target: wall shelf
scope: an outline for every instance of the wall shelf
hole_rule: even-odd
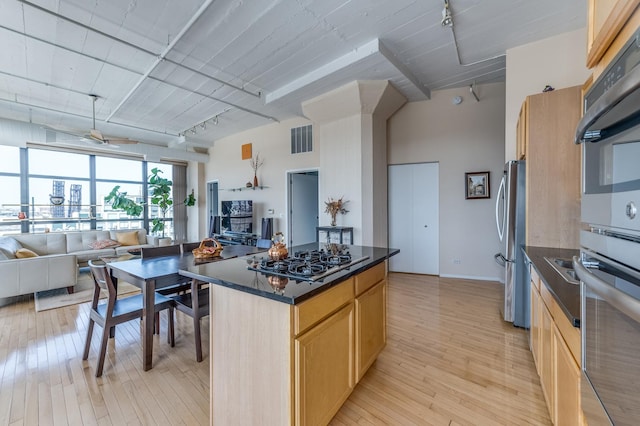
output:
[[[270,188],[267,186],[256,186],[258,187],[251,186],[253,187],[248,187],[230,188],[226,190],[229,191],[233,192],[238,191],[255,190],[257,189],[262,190],[266,188]]]

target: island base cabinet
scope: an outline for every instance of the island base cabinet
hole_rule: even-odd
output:
[[[354,364],[354,303],[346,306],[325,320],[294,340],[295,360],[296,369],[295,374],[295,409],[297,425],[326,425],[339,409],[352,391],[355,385]]]
[[[368,369],[373,363],[386,344],[386,290],[387,292],[386,280],[383,280],[363,294],[356,298],[355,302],[356,314],[356,324],[358,325],[356,329],[356,363],[357,381],[360,381]]]

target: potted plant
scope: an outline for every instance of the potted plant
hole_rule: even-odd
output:
[[[105,203],[110,203],[112,208],[115,210],[121,210],[126,211],[127,215],[137,217],[141,215],[143,210],[143,206],[137,203],[133,200],[127,197],[127,192],[120,192],[120,185],[116,185],[108,195],[104,197]]]
[[[325,212],[331,216],[331,222],[330,226],[336,226],[336,217],[338,213],[345,214],[349,211],[343,206],[349,201],[344,201],[342,197],[336,200],[331,197],[329,197],[328,201],[325,202]]]
[[[168,245],[170,242],[170,238],[165,238],[165,222],[166,214],[173,204],[173,201],[171,197],[172,181],[161,176],[162,171],[157,168],[153,168],[148,180],[150,197],[150,204],[158,207],[160,213],[160,217],[156,217],[152,219],[152,227],[151,232],[161,234],[159,241],[159,245]]]

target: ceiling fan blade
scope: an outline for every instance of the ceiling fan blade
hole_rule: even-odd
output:
[[[93,139],[104,142],[105,139],[104,138],[101,132],[95,129],[91,129],[90,132],[89,136]]]
[[[115,138],[107,137],[104,141],[105,143],[110,144],[136,144],[140,143],[136,140],[132,140],[127,138]]]

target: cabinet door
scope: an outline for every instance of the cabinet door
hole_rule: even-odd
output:
[[[530,302],[531,306],[530,315],[531,315],[530,324],[530,346],[538,375],[541,375],[541,370],[540,366],[541,362],[540,352],[541,348],[540,341],[541,324],[540,311],[541,298],[532,280],[531,287],[531,298]]]
[[[348,397],[355,385],[354,362],[354,304],[351,303],[294,340],[295,354],[295,373],[294,377],[295,407],[295,417],[297,425],[314,425],[327,424]]]
[[[356,345],[355,350],[356,362],[357,382],[361,379],[371,365],[375,360],[386,344],[386,280],[383,280],[363,294],[356,298],[355,304],[356,314]]]
[[[587,44],[588,44],[587,61],[587,67],[592,68],[598,63],[632,14],[640,2],[637,0],[589,0],[588,7]]]
[[[555,425],[582,425],[582,417],[580,403],[580,371],[570,351],[557,327],[554,327],[555,369],[555,382],[554,386],[555,404]]]
[[[522,104],[517,125],[517,159],[522,160],[526,159],[526,154],[528,139],[528,98]]]
[[[541,376],[540,374],[541,383],[551,418],[553,419],[555,414],[554,409],[554,363],[554,332],[553,319],[549,311],[541,299],[540,308],[541,330],[541,357],[540,361],[541,367]]]

